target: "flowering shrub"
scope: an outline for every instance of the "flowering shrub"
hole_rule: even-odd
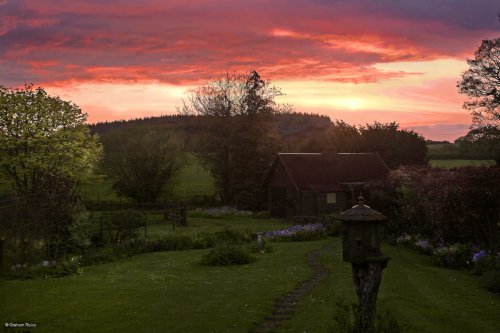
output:
[[[246,217],[254,215],[251,211],[239,210],[233,207],[227,206],[219,207],[205,209],[199,208],[189,213],[191,217],[213,218],[236,217]]]
[[[478,275],[482,275],[488,271],[493,270],[500,271],[500,256],[489,253],[485,250],[479,250],[472,255],[473,269],[474,274]]]
[[[475,263],[479,262],[484,259],[484,258],[488,256],[488,254],[486,250],[481,250],[473,254],[472,259],[473,262]]]
[[[433,258],[436,264],[443,267],[463,269],[472,266],[471,253],[471,247],[467,244],[463,244],[457,243],[453,245],[448,247],[444,246],[436,249],[434,252]]]
[[[417,240],[414,244],[415,249],[421,253],[428,255],[432,255],[434,251],[434,247],[433,246],[429,241],[425,239],[420,239],[422,240]]]
[[[271,231],[264,233],[264,237],[266,237],[276,241],[304,241],[321,239],[327,237],[326,229],[323,224],[319,223],[314,224],[298,225],[294,225],[286,229]]]
[[[75,256],[59,262],[54,261],[44,260],[39,263],[33,264],[16,264],[11,266],[9,271],[5,274],[5,278],[20,279],[30,279],[38,277],[43,277],[47,278],[56,277],[61,277],[78,273],[78,274],[82,272],[81,265],[81,257]]]
[[[407,245],[407,246],[413,243],[414,241],[414,237],[406,233],[403,233],[397,237],[396,240],[396,244],[399,245]]]

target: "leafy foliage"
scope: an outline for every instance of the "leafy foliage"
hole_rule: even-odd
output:
[[[48,95],[42,88],[34,89],[32,85],[27,85],[22,89],[11,90],[0,86],[0,173],[9,180],[13,197],[0,214],[0,237],[7,237],[7,248],[14,247],[20,242],[20,251],[11,249],[10,253],[19,252],[20,256],[15,255],[7,260],[26,262],[38,260],[40,256],[56,260],[66,249],[66,242],[70,237],[69,226],[73,223],[73,215],[84,210],[79,203],[79,185],[90,178],[94,165],[100,158],[102,150],[96,135],[92,136],[85,124],[86,116],[76,105]]]
[[[394,122],[385,124],[377,122],[360,127],[361,141],[360,152],[378,152],[382,158],[387,164],[389,168],[394,169],[401,165],[426,165],[428,161],[427,154],[427,146],[423,137],[411,130],[399,129],[399,125]]]
[[[169,189],[182,166],[181,145],[173,135],[152,131],[144,132],[138,131],[117,132],[115,137],[108,137],[107,140],[121,140],[121,145],[111,145],[116,149],[106,154],[104,167],[113,179],[113,188],[121,195],[130,198],[137,203],[152,203],[157,201],[164,190]]]
[[[499,231],[498,218],[500,211],[500,170],[495,167],[464,167],[450,170],[428,167],[402,167],[390,173],[387,183],[378,189],[384,194],[374,201],[374,207],[385,207],[380,210],[386,212],[392,216],[392,220],[388,227],[388,232],[398,235],[405,233],[424,237],[442,244],[471,243],[483,245],[487,248],[494,248],[498,247]]]
[[[496,127],[491,125],[471,129],[466,135],[457,139],[455,142],[459,144],[460,154],[465,155],[476,154],[482,157],[484,156],[495,160],[496,164],[500,166],[500,127]]]
[[[259,74],[254,71],[249,76],[233,74],[225,74],[218,79],[198,88],[189,98],[188,103],[184,103],[181,113],[187,114],[208,116],[205,135],[201,140],[198,148],[200,159],[213,176],[223,204],[233,204],[240,208],[257,208],[261,200],[262,183],[272,159],[279,146],[278,136],[271,123],[271,116],[287,111],[285,107],[280,106],[275,102],[275,98],[282,95],[281,91],[260,78]]]
[[[480,276],[479,282],[482,287],[490,291],[495,293],[500,294],[500,270],[490,270],[485,273],[481,278]]]
[[[251,255],[247,246],[243,244],[239,243],[223,242],[216,245],[205,255],[203,257],[201,263],[204,265],[218,266],[235,265],[242,265],[254,262],[256,259]]]
[[[483,40],[481,45],[475,53],[473,59],[468,59],[467,62],[469,67],[462,75],[461,81],[459,81],[457,86],[460,93],[467,95],[471,100],[464,102],[464,108],[472,112],[473,121],[481,127],[487,125],[493,126],[499,129],[500,123],[500,79],[499,75],[500,67],[500,38],[488,40]]]
[[[102,149],[96,136],[91,136],[85,123],[86,115],[76,105],[48,95],[42,88],[34,89],[32,85],[26,85],[24,89],[12,90],[0,86],[0,143],[0,171],[5,174],[10,181],[14,190],[21,195],[32,194],[39,194],[47,192],[46,183],[50,181],[46,178],[59,177],[79,181],[87,179],[94,165],[100,157]]]

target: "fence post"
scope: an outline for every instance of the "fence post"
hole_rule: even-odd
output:
[[[147,237],[147,214],[144,210],[143,212],[144,216],[144,233],[146,239]]]

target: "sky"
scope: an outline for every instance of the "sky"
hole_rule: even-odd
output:
[[[0,85],[15,88],[30,83],[43,87],[51,94],[76,103],[87,114],[89,123],[173,114],[194,89],[226,72],[246,73],[256,69],[264,80],[269,80],[284,93],[277,101],[292,105],[297,112],[318,113],[356,125],[378,122],[398,122],[402,128],[412,129],[428,139],[452,141],[467,132],[471,122],[470,114],[461,107],[467,96],[458,94],[456,84],[482,40],[500,37],[500,23],[497,16],[500,6],[499,0],[417,0],[193,0],[98,0],[76,1],[50,0],[0,0]]]

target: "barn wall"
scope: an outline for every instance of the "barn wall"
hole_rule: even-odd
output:
[[[346,204],[346,193],[342,192],[335,192],[337,197],[336,196],[337,202],[333,203],[327,204],[327,193],[317,193],[317,215],[326,215],[330,214],[347,209]]]
[[[272,217],[279,217],[283,218],[290,217],[297,214],[297,202],[300,202],[293,183],[281,163],[277,163],[271,176],[268,182],[268,207]]]
[[[301,192],[302,202],[302,214],[300,215],[307,216],[312,216],[316,215],[317,210],[316,205],[316,196],[314,191],[303,191]]]

